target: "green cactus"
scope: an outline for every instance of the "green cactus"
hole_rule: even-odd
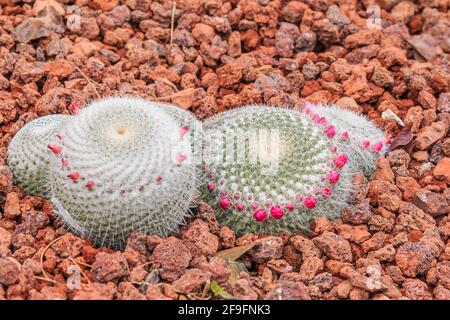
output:
[[[340,147],[339,138],[332,134],[329,124],[317,123],[304,113],[294,110],[260,106],[247,106],[220,114],[204,122],[205,135],[204,146],[206,150],[204,156],[204,169],[207,177],[203,189],[204,197],[216,210],[219,221],[233,229],[240,235],[247,232],[265,234],[278,234],[282,232],[294,232],[308,228],[311,218],[319,216],[327,216],[332,219],[338,216],[342,207],[346,205],[352,188],[351,175],[346,164],[348,157]]]
[[[353,171],[362,171],[368,178],[376,169],[375,161],[377,157],[382,156],[388,152],[388,139],[385,138],[384,132],[364,116],[343,108],[333,105],[320,105],[306,104],[306,110],[313,118],[318,119],[318,117],[325,117],[327,121],[335,126],[336,134],[339,138],[340,146],[349,156],[352,160],[350,164],[353,168]]]
[[[8,157],[7,162],[13,174],[15,183],[21,187],[29,195],[35,196],[48,197],[48,192],[47,178],[48,172],[48,167],[51,157],[48,146],[48,141],[55,136],[57,132],[66,122],[71,117],[64,115],[49,115],[34,120],[24,126],[13,138],[8,148]]]
[[[175,109],[168,112],[164,105],[156,105],[141,99],[129,98],[110,98],[97,101],[86,107],[60,130],[59,139],[55,137],[51,143],[61,149],[53,157],[50,168],[51,199],[56,213],[68,229],[79,235],[92,239],[95,244],[118,248],[122,247],[128,235],[135,231],[163,236],[177,231],[179,226],[184,223],[195,196],[198,177],[198,170],[191,151],[190,127],[196,119]],[[169,114],[176,115],[175,119]]]

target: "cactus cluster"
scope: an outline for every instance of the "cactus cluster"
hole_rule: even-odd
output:
[[[191,113],[170,105],[150,102],[141,99],[116,97],[104,99],[92,103],[73,116],[54,115],[34,120],[19,131],[9,146],[8,161],[17,183],[29,194],[44,196],[52,201],[56,214],[68,229],[81,236],[89,237],[96,244],[119,248],[123,246],[129,233],[136,231],[163,236],[175,232],[189,214],[189,208],[195,200],[199,188],[203,198],[215,207],[218,219],[239,234],[247,232],[266,234],[297,231],[308,228],[311,219],[318,216],[336,217],[348,202],[352,189],[352,176],[355,171],[363,171],[368,175],[375,168],[374,159],[388,150],[382,131],[362,116],[333,106],[307,105],[302,111],[255,105],[224,112],[201,123]]]
[[[205,199],[215,207],[219,221],[233,229],[239,234],[246,232],[270,234],[278,234],[282,232],[293,232],[304,229],[308,226],[311,218],[318,216],[336,217],[347,202],[352,186],[348,163],[349,157],[341,147],[340,138],[332,134],[330,124],[325,122],[316,123],[313,118],[299,111],[261,106],[248,106],[220,114],[206,121],[204,125],[206,154],[204,166],[207,181],[203,192]]]
[[[151,103],[144,100],[131,98],[109,98],[94,102],[72,117],[56,130],[51,130],[45,135],[34,136],[34,141],[46,162],[51,163],[45,167],[47,172],[44,179],[41,172],[28,172],[32,181],[37,179],[45,184],[56,214],[66,228],[81,236],[89,237],[97,245],[107,245],[111,247],[122,247],[129,233],[137,231],[164,236],[178,230],[179,225],[183,224],[194,198],[198,181],[198,171],[192,158],[191,129],[197,126],[195,118],[190,113],[174,107]],[[24,156],[24,150],[16,143],[10,147],[10,154]],[[27,126],[32,128],[36,126],[34,121]],[[15,177],[17,173],[13,166],[13,170]]]

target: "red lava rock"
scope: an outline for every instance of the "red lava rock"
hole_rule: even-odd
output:
[[[251,285],[250,281],[246,279],[238,279],[234,284],[232,293],[235,298],[241,300],[256,300],[258,297],[258,295],[254,289]]]
[[[444,157],[438,162],[436,166],[433,170],[433,176],[440,180],[444,180],[447,184],[450,184],[450,158],[448,157]]]
[[[275,46],[278,54],[282,57],[288,58],[293,56],[294,51],[295,41],[300,35],[300,31],[296,25],[290,23],[282,22],[276,34],[275,42]]]
[[[431,146],[437,141],[445,136],[448,130],[448,125],[441,121],[438,121],[424,128],[419,132],[415,141],[415,145],[417,149],[422,150],[428,149]]]
[[[314,244],[326,255],[330,258],[345,262],[349,262],[352,261],[352,255],[351,248],[349,242],[340,236],[327,231],[319,236],[313,239]]]
[[[403,282],[402,288],[401,290],[406,297],[412,300],[432,300],[432,295],[428,290],[427,284],[418,279],[408,279]]]
[[[197,252],[201,255],[211,255],[217,252],[219,244],[219,240],[217,236],[209,232],[209,228],[207,223],[202,220],[198,219],[191,223],[187,231],[183,234],[183,238],[186,244],[189,248],[193,248],[196,250],[191,250],[191,252]]]
[[[4,216],[9,219],[14,219],[21,215],[21,213],[19,203],[19,197],[17,193],[13,192],[12,192],[7,195],[4,210]]]
[[[101,283],[105,283],[107,282],[116,280],[129,274],[129,268],[124,256],[119,252],[118,252],[112,254],[101,252],[96,256],[96,260],[92,266],[92,275],[95,280]]]
[[[112,300],[117,294],[117,289],[115,285],[111,283],[103,284],[99,283],[83,284],[80,290],[76,291],[73,297],[73,300]]]
[[[219,235],[222,247],[225,248],[230,248],[235,246],[236,238],[235,233],[229,228],[225,226],[220,229]]]
[[[413,201],[416,206],[432,216],[437,216],[449,213],[449,208],[450,208],[444,195],[423,189],[420,189],[415,192],[413,197]]]
[[[1,166],[0,167],[0,203],[2,203],[5,201],[7,194],[11,193],[12,187],[12,174],[8,167],[4,165],[3,165]]]
[[[149,285],[146,292],[146,296],[148,300],[171,300],[171,299],[163,294],[160,287],[156,285]]]
[[[210,281],[210,274],[202,270],[193,268],[195,269],[190,269],[185,272],[181,277],[172,283],[172,286],[178,291],[185,293],[190,293],[202,290],[206,284]]]
[[[261,263],[266,262],[272,259],[279,259],[282,255],[282,238],[269,236],[258,240],[254,243],[253,247],[248,251],[248,253],[252,259],[256,262]]]
[[[322,259],[315,257],[308,257],[308,258],[304,260],[300,268],[300,269],[299,273],[302,280],[304,281],[308,280],[312,280],[317,273],[323,270],[324,266]]]
[[[13,258],[11,257],[0,257],[0,284],[7,286],[9,286],[15,284],[19,279],[19,275],[21,270],[21,266],[19,262]]]
[[[134,285],[128,282],[121,282],[118,287],[119,294],[118,297],[119,300],[146,300],[146,296],[139,292],[139,290],[133,286]]]
[[[298,251],[302,253],[303,259],[305,259],[309,257],[320,257],[321,252],[320,251],[316,246],[313,241],[303,236],[295,236],[290,239],[290,241],[292,244]]]
[[[70,233],[67,233],[62,236],[62,238],[52,246],[52,248],[60,258],[67,258],[72,257],[72,258],[76,257],[80,254],[82,250],[84,245],[84,241]]]
[[[405,275],[410,277],[414,277],[418,275],[423,275],[430,269],[433,257],[431,249],[427,246],[421,243],[413,243],[409,242],[404,244],[399,248],[395,257],[396,263],[400,268]]]
[[[182,241],[173,237],[169,237],[156,246],[153,252],[151,259],[155,267],[162,267],[161,278],[170,281],[174,281],[180,277],[184,272],[189,265],[192,258],[192,256],[189,250]]]
[[[285,282],[280,282],[270,291],[265,295],[265,300],[311,300],[308,292],[308,288],[304,284],[300,282],[295,282],[287,281]]]

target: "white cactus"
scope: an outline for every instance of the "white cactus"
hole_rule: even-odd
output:
[[[189,207],[194,199],[197,182],[197,172],[189,140],[185,138],[189,131],[189,124],[181,124],[187,119],[196,120],[188,116],[181,118],[181,113],[176,111],[178,115],[177,121],[160,105],[134,98],[109,98],[94,102],[82,110],[79,115],[73,117],[52,141],[52,145],[60,147],[59,153],[54,154],[50,168],[51,201],[54,205],[56,213],[68,229],[80,235],[92,239],[96,244],[114,247],[121,247],[130,233],[136,231],[163,236],[177,231],[189,213]]]
[[[57,132],[66,122],[71,117],[64,115],[49,115],[34,120],[24,126],[14,137],[9,145],[7,162],[12,172],[16,184],[20,186],[29,195],[35,196],[48,197],[48,192],[47,178],[48,172],[48,167],[51,157],[48,146],[48,141],[55,136]]]

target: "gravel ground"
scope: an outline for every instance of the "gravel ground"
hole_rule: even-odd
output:
[[[450,137],[450,76],[448,60],[450,32],[449,2],[445,0],[400,1],[396,0],[316,0],[294,1],[240,0],[178,0],[174,8],[171,1],[121,0],[38,0],[0,0],[0,203],[0,299],[201,299],[234,297],[241,299],[450,299]],[[368,181],[362,176],[355,177],[361,184],[352,204],[334,222],[320,217],[313,222],[309,233],[274,237],[247,235],[237,238],[232,230],[217,223],[213,210],[202,202],[193,219],[175,236],[164,238],[136,234],[130,237],[124,252],[94,247],[89,242],[64,231],[57,223],[50,204],[41,198],[27,196],[12,183],[11,175],[5,163],[8,142],[24,124],[40,116],[55,113],[69,114],[73,103],[81,107],[98,95],[132,95],[175,104],[196,114],[200,119],[248,103],[300,106],[305,102],[331,102],[363,113],[395,136],[402,132],[400,147],[377,161],[378,169]],[[405,130],[394,120],[382,120],[381,113],[389,109],[397,114],[409,130]],[[218,252],[237,247],[227,256],[242,254],[237,262],[212,257]]]

